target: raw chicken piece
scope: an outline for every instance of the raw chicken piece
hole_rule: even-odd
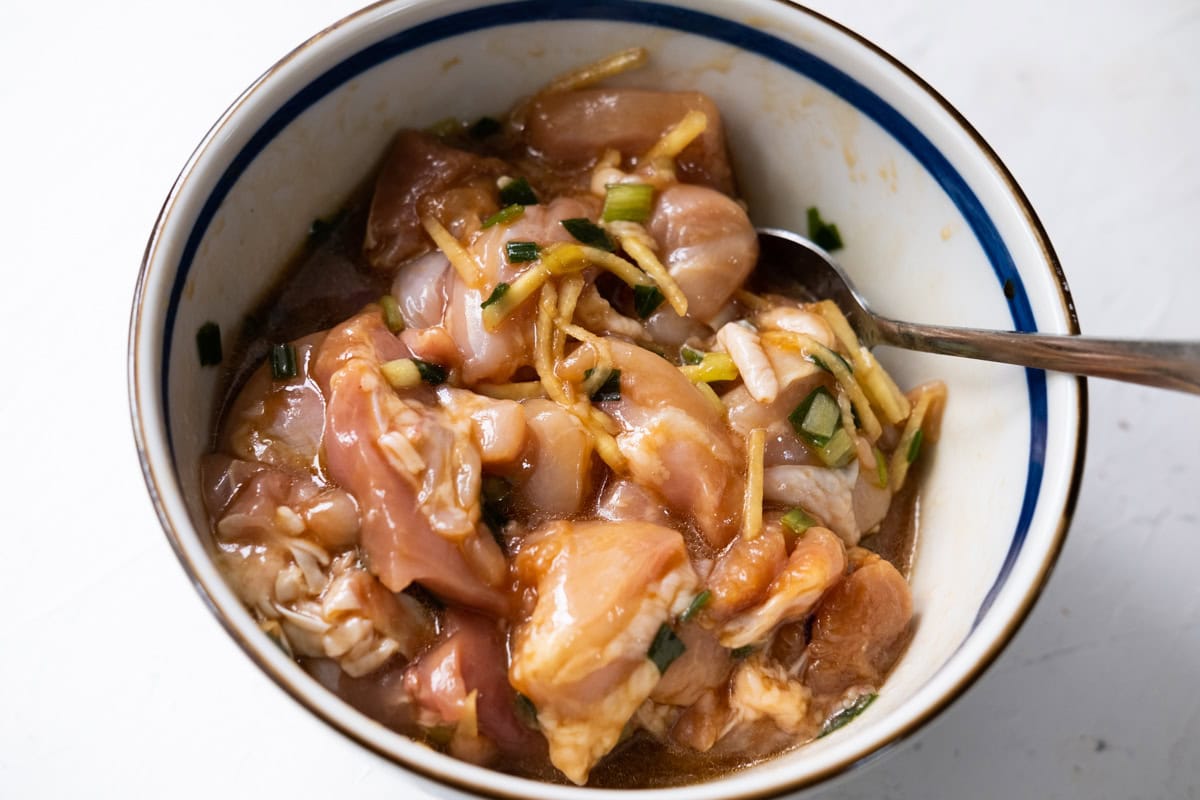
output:
[[[434,251],[420,256],[400,266],[392,283],[391,294],[396,300],[406,327],[412,329],[422,329],[441,324],[447,301],[448,282],[453,272],[448,259],[441,251]]]
[[[719,629],[719,640],[723,646],[737,648],[764,642],[777,626],[788,621],[803,619],[813,608],[824,593],[841,580],[846,566],[845,549],[840,539],[826,528],[812,527],[800,536],[781,571],[775,576],[767,590],[765,601],[755,607],[737,614]]]
[[[480,519],[481,454],[472,441],[471,426],[437,406],[432,390],[421,387],[398,393],[391,389],[380,372],[380,363],[406,354],[402,342],[387,331],[378,310],[373,308],[331,330],[318,355],[314,371],[328,398],[325,443],[329,476],[359,500],[363,518],[361,543],[370,568],[390,590],[399,592],[415,580],[439,595],[502,616],[509,606],[504,590],[507,566],[502,552]]]
[[[764,470],[764,500],[803,508],[840,536],[848,547],[856,545],[864,531],[856,519],[854,511],[854,490],[859,478],[859,462],[855,460],[842,469],[832,469],[821,466],[786,465],[769,467]]]
[[[549,743],[551,762],[575,783],[583,785],[592,766],[616,744],[625,725],[659,682],[659,670],[646,655],[661,625],[684,611],[696,592],[697,582],[681,534],[668,528],[641,522],[614,523],[558,521],[543,527],[528,538],[514,565],[522,585],[536,590],[536,604],[527,618],[516,627],[511,639],[510,683],[534,703],[540,725]]]
[[[757,403],[770,404],[777,398],[780,385],[771,362],[767,356],[757,333],[736,322],[731,322],[721,326],[716,335],[717,341],[734,362],[747,390]]]
[[[738,664],[730,680],[726,722],[713,752],[746,755],[765,755],[812,736],[816,729],[809,712],[812,696],[810,691],[799,681],[791,677],[781,665],[770,660],[760,651]]]
[[[671,515],[661,499],[645,488],[630,480],[614,478],[607,483],[597,501],[595,514],[598,518],[611,521],[641,521],[670,526]]]
[[[579,511],[590,490],[593,447],[593,439],[576,417],[556,403],[543,399],[531,399],[521,403],[529,433],[528,443],[521,460],[522,470],[516,482],[516,492],[522,503],[536,513],[553,518],[569,516]]]
[[[291,379],[273,380],[269,365],[265,363],[253,372],[227,412],[219,443],[219,448],[246,461],[254,461],[296,471],[319,470],[318,453],[322,442],[325,404],[319,387],[309,374],[313,354],[324,338],[324,332],[301,338],[293,344],[296,357],[297,375]]]
[[[661,248],[660,259],[687,297],[689,316],[706,323],[713,319],[741,286],[756,264],[758,256],[757,234],[744,209],[730,197],[710,188],[687,184],[675,184],[659,194],[647,227]]]
[[[414,706],[417,723],[427,729],[449,726],[455,728],[449,747],[456,756],[481,763],[489,760],[495,749],[512,756],[545,751],[543,739],[519,721],[515,713],[516,694],[508,682],[506,671],[506,637],[497,622],[472,613],[451,609],[447,613],[440,643],[424,653],[407,669],[404,681],[406,690]]]
[[[776,522],[766,525],[759,535],[751,538],[738,536],[717,560],[706,583],[711,595],[711,600],[703,612],[706,618],[721,623],[728,621],[737,614],[758,605],[766,599],[768,588],[787,562],[787,549],[781,526]]]
[[[713,634],[694,621],[678,625],[677,634],[687,648],[681,656],[669,666],[649,698],[656,703],[674,706],[689,706],[697,702],[706,692],[714,690],[725,684],[733,664],[729,651],[719,643]]]
[[[319,487],[308,475],[289,474],[270,467],[251,468],[245,463],[215,455],[205,462],[205,482],[210,488],[207,500],[216,524],[218,560],[237,594],[265,620],[264,628],[276,634],[283,645],[296,655],[334,658],[350,675],[363,675],[378,668],[398,652],[410,658],[431,638],[434,624],[428,613],[411,597],[393,595],[359,565],[353,550],[334,558],[326,548],[311,539],[311,511],[322,503],[329,503],[341,490]],[[346,521],[357,532],[357,515]]]
[[[827,595],[816,610],[803,681],[816,694],[838,698],[849,689],[865,685],[878,689],[906,641],[913,610],[910,588],[902,575],[887,561],[875,555],[866,553],[861,565]]]
[[[744,482],[744,458],[717,411],[681,372],[656,354],[625,341],[606,338],[615,367],[620,370],[621,400],[606,404],[624,431],[617,436],[618,446],[628,462],[632,480],[660,494],[674,512],[693,520],[711,546],[722,548],[734,534],[740,517]]]
[[[423,214],[433,214],[457,236],[465,235],[464,225],[471,223],[477,228],[481,218],[497,211],[495,180],[507,169],[502,161],[482,157],[448,146],[430,134],[408,130],[398,133],[377,179],[369,213],[364,241],[364,252],[370,264],[377,269],[392,269],[433,247],[419,221]]]
[[[606,150],[614,149],[627,158],[641,157],[673,126],[692,110],[702,111],[707,117],[706,131],[678,155],[676,170],[681,180],[708,185],[725,194],[733,194],[734,187],[719,110],[707,96],[696,92],[664,92],[622,88],[600,88],[543,94],[534,98],[527,110],[525,136],[531,150],[549,160],[568,166],[590,167]]]
[[[509,463],[519,456],[526,444],[527,434],[526,418],[521,404],[511,400],[495,399],[464,390],[441,386],[436,391],[440,406],[457,421],[456,429],[469,428],[472,440],[479,451],[482,464],[488,465]]]

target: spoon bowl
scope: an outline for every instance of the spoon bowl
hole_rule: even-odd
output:
[[[1094,377],[1100,377],[1200,394],[1200,342],[1176,341],[1147,342],[1104,339],[1089,337],[994,331],[908,323],[890,319],[875,313],[831,254],[807,238],[786,230],[759,228],[760,262],[771,267],[761,272],[764,290],[811,300],[830,299],[844,312],[866,348],[889,345],[906,349],[992,361]]]

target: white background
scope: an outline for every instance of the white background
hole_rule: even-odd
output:
[[[301,710],[243,657],[194,593],[159,529],[141,480],[128,423],[125,354],[128,311],[144,242],[173,178],[207,128],[250,81],[298,42],[356,7],[353,0],[209,0],[201,4],[140,0],[115,4],[67,0],[6,5],[0,30],[0,229],[2,233],[0,435],[4,506],[0,513],[0,593],[4,609],[0,656],[0,797],[434,796],[433,790],[342,738]],[[1200,398],[1092,380],[1087,470],[1074,524],[1054,576],[1026,625],[994,667],[932,726],[827,790],[830,798],[1200,798]],[[890,12],[871,0],[819,0],[813,5],[892,52],[941,91],[987,138],[1031,197],[1066,268],[1085,333],[1140,338],[1200,338],[1200,3],[1195,0],[983,3],[937,0]]]

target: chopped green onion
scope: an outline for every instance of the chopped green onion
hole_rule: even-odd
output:
[[[514,704],[518,721],[527,728],[533,730],[537,730],[539,726],[537,718],[537,711],[535,706],[529,698],[523,694],[518,692],[516,694]]]
[[[290,344],[274,344],[270,356],[270,362],[272,375],[275,380],[282,380],[294,378],[297,374],[296,355],[294,347]]]
[[[405,324],[398,303],[394,297],[388,293],[380,297],[379,302],[382,308],[384,321],[387,328],[393,333],[399,333],[405,329]]]
[[[483,116],[478,120],[468,129],[468,133],[471,138],[478,139],[482,139],[487,138],[499,132],[502,127],[501,123],[497,120],[488,116]]]
[[[577,240],[583,244],[609,252],[613,252],[616,248],[606,232],[596,224],[585,218],[571,218],[560,221],[564,228]]]
[[[506,206],[515,204],[523,206],[530,205],[536,205],[538,201],[537,197],[526,178],[520,177],[507,183],[498,191],[501,204]]]
[[[530,262],[536,260],[539,254],[539,247],[535,242],[529,241],[508,241],[505,246],[507,260],[511,263]]]
[[[481,303],[481,308],[486,308],[500,301],[508,291],[510,287],[509,283],[499,282],[496,286],[488,298]]]
[[[807,219],[810,239],[819,246],[829,252],[833,252],[844,247],[843,242],[836,224],[828,223],[822,220],[817,207],[810,207],[807,211]]]
[[[645,319],[664,301],[664,295],[656,285],[639,285],[634,287],[634,302],[635,310],[640,318]]]
[[[650,184],[616,183],[606,185],[606,194],[601,217],[603,221],[608,222],[621,220],[637,222],[642,222],[648,219],[652,209],[654,189]]]
[[[433,385],[444,383],[447,378],[447,371],[445,367],[429,362],[414,358],[412,360],[419,372],[421,378],[425,383]]]
[[[678,619],[681,624],[689,621],[699,613],[711,601],[712,595],[710,591],[706,589],[697,595]]]
[[[816,456],[829,468],[840,468],[846,466],[853,459],[857,452],[855,440],[850,436],[844,428],[840,428],[822,445],[816,446]]]
[[[803,509],[799,507],[794,507],[784,514],[780,521],[790,532],[796,535],[800,535],[819,523],[812,517]]]
[[[886,488],[889,483],[889,475],[887,463],[883,453],[878,447],[873,447],[873,453],[876,461],[877,483],[878,488]]]
[[[513,204],[506,206],[483,221],[481,227],[488,228],[494,225],[499,224],[507,225],[522,216],[524,212],[524,205]]]
[[[817,738],[824,737],[846,725],[858,716],[879,696],[875,693],[870,693],[858,697],[853,703],[829,717],[824,724]]]
[[[618,369],[613,369],[603,383],[590,395],[590,399],[594,401],[601,401],[620,400],[621,396],[620,381],[621,371]],[[584,374],[585,382],[593,373],[594,369],[588,369]]]
[[[906,459],[909,464],[913,463],[919,456],[923,439],[923,430],[918,428],[913,437],[909,445],[906,455]]]
[[[200,326],[196,334],[196,341],[201,366],[211,366],[220,364],[223,359],[220,328],[217,323],[209,321]]]
[[[745,645],[731,650],[730,655],[734,660],[743,660],[753,653],[755,649],[754,645]]]
[[[684,365],[697,365],[701,363],[706,353],[689,345],[685,344],[680,348],[680,357]]]
[[[809,354],[808,359],[821,369],[827,372],[833,373],[833,370],[818,356],[814,354]],[[839,360],[845,368],[847,372],[853,374],[854,370],[852,365],[839,353],[833,350],[827,351]]]
[[[392,388],[397,390],[414,388],[421,383],[422,377],[413,359],[402,358],[386,362],[379,367],[385,379]]]
[[[667,623],[662,623],[647,653],[647,657],[654,662],[661,674],[666,672],[670,665],[685,652],[686,647]]]
[[[310,224],[308,235],[310,243],[321,240],[328,236],[339,224],[344,218],[346,214],[344,210],[327,219],[316,218]]]
[[[813,390],[789,416],[789,420],[798,436],[810,443],[819,447],[825,445],[840,427],[841,412],[837,402],[826,388],[822,386]]]

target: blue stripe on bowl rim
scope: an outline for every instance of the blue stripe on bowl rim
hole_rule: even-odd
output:
[[[916,126],[872,90],[839,69],[799,47],[763,31],[703,12],[638,0],[586,0],[569,4],[556,0],[517,0],[447,15],[396,33],[349,56],[302,88],[267,119],[231,161],[203,204],[184,246],[165,315],[161,385],[168,450],[175,459],[170,420],[169,383],[170,356],[176,318],[186,280],[200,244],[219,207],[247,167],[275,137],[308,108],[351,79],[392,58],[431,43],[478,30],[535,21],[592,20],[625,22],[670,29],[712,39],[755,53],[812,80],[868,116],[909,151],[942,188],[968,224],[992,266],[1000,291],[1009,282],[1013,292],[1008,304],[1016,331],[1037,331],[1029,299],[1009,250],[974,192],[950,162]],[[1010,575],[1026,538],[1042,483],[1048,424],[1048,404],[1045,372],[1026,368],[1031,420],[1029,462],[1022,504],[1008,552],[996,578],[979,607],[971,631],[979,625]]]

